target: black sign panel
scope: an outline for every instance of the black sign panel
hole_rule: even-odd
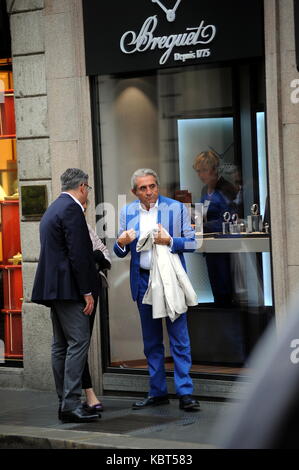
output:
[[[115,1],[83,0],[85,32],[86,66],[88,75],[145,70],[185,65],[264,56],[263,28],[263,0],[127,0]]]
[[[295,30],[296,56],[297,69],[299,72],[299,0],[294,0],[294,14],[295,26]]]
[[[10,58],[11,56],[11,42],[9,22],[9,18],[6,9],[6,1],[4,0],[0,0],[0,58]]]

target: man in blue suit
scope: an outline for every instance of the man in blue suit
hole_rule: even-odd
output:
[[[43,216],[40,223],[40,233],[41,251],[32,293],[32,302],[50,307],[53,327],[52,358],[52,366],[59,402],[59,418],[64,422],[86,422],[98,420],[98,415],[89,413],[81,406],[81,384],[82,374],[86,361],[90,341],[89,318],[93,311],[94,305],[94,298],[98,291],[98,278],[93,257],[92,244],[84,215],[83,205],[87,199],[90,188],[88,184],[88,175],[79,169],[72,168],[65,171],[61,176],[62,192],[58,198],[51,204]]]
[[[150,379],[150,388],[148,396],[144,399],[133,404],[133,409],[140,409],[147,406],[155,406],[169,403],[166,382],[162,323],[162,319],[152,319],[152,306],[141,303],[148,286],[150,268],[151,264],[152,250],[136,252],[137,239],[146,232],[154,228],[158,225],[159,229],[155,237],[155,244],[168,245],[171,252],[179,255],[184,269],[185,265],[183,252],[192,252],[196,248],[194,233],[190,226],[187,209],[183,204],[171,199],[159,195],[159,182],[157,174],[152,169],[139,169],[133,175],[131,181],[132,192],[138,199],[122,209],[120,217],[120,234],[113,248],[117,256],[124,257],[131,252],[130,277],[131,292],[134,301],[137,301],[138,309],[140,314],[145,354],[148,364]],[[191,361],[190,343],[187,325],[186,312],[172,322],[168,317],[166,320],[171,352],[174,362],[174,377],[176,392],[179,397],[181,409],[192,410],[199,408],[199,402],[192,397],[193,385],[190,375]]]

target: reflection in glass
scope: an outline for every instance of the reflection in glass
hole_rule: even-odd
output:
[[[203,233],[213,233],[222,231],[223,213],[228,212],[232,214],[240,209],[235,201],[240,191],[228,180],[233,178],[237,170],[234,160],[234,149],[233,118],[211,118],[178,120],[179,159],[180,165],[180,180],[182,188],[189,188],[192,194],[194,202],[203,204]],[[232,285],[230,263],[230,255],[226,253],[220,254],[209,253],[204,256],[196,257],[188,255],[187,260],[187,270],[192,272],[192,280],[198,295],[199,303],[213,302],[217,305],[230,305],[232,301]],[[202,149],[213,149],[208,151],[200,153]]]

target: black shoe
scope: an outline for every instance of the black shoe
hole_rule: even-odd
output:
[[[89,412],[89,413],[96,414],[100,415],[101,412],[103,412],[103,404],[101,403],[99,403],[95,405],[88,405],[87,401],[86,403],[85,401],[82,405],[85,410]]]
[[[59,405],[58,412],[58,419],[61,420],[61,405]]]
[[[133,409],[140,409],[149,406],[156,406],[169,404],[168,394],[163,396],[151,397],[147,397],[144,399],[140,401],[133,403],[132,408]]]
[[[92,414],[83,408],[80,404],[76,409],[68,411],[61,411],[61,421],[64,423],[84,423],[97,421],[99,419],[100,415],[96,414]]]
[[[190,395],[181,395],[179,399],[179,408],[187,411],[194,410],[199,410],[200,406],[199,402]]]

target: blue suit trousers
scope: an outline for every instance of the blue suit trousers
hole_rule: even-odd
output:
[[[150,380],[149,396],[162,396],[167,394],[167,386],[166,382],[164,349],[162,319],[152,319],[152,306],[141,303],[148,286],[149,274],[141,269],[140,273],[137,303],[140,315],[144,346],[144,353],[147,358]],[[170,345],[170,349],[174,362],[174,379],[176,394],[179,396],[193,393],[193,384],[189,373],[192,364],[191,355],[190,342],[188,330],[186,313],[179,316],[179,318],[173,322],[167,317],[166,322]]]

